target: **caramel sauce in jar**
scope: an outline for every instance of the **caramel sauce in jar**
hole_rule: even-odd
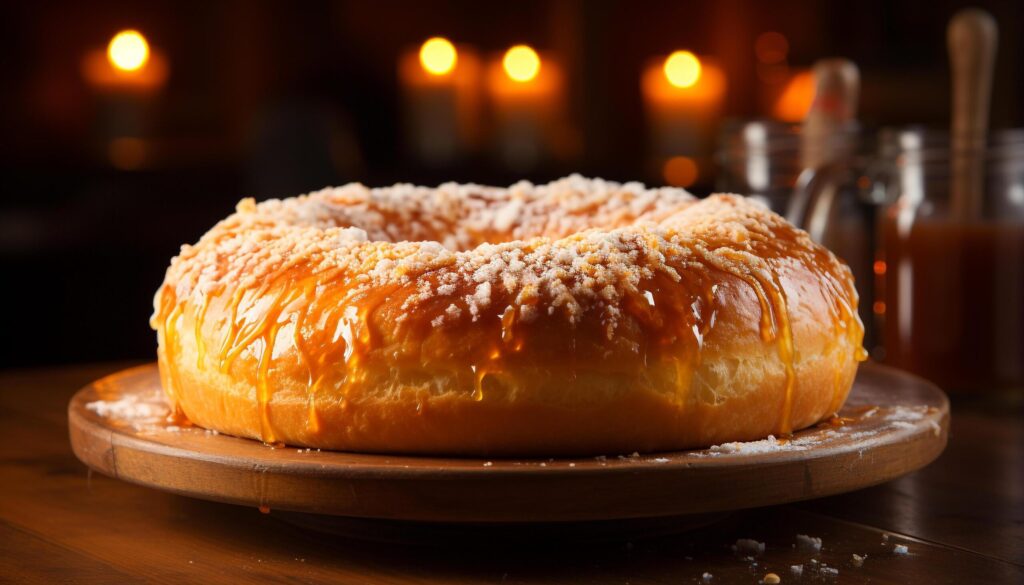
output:
[[[997,220],[964,222],[947,219],[915,218],[909,225],[901,226],[897,214],[885,218],[882,231],[884,263],[876,266],[884,293],[884,304],[876,307],[883,320],[885,362],[923,376],[948,391],[961,393],[1018,392],[1024,387],[1024,223]]]

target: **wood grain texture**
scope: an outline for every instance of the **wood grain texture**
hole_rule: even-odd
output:
[[[442,522],[536,522],[602,520],[699,514],[796,501],[844,492],[889,480],[930,463],[944,448],[949,417],[948,402],[942,392],[922,380],[879,366],[864,366],[843,414],[848,420],[844,426],[823,425],[797,433],[784,447],[766,452],[736,452],[694,451],[600,458],[531,460],[409,457],[272,448],[255,441],[208,433],[202,429],[171,427],[160,421],[143,424],[123,415],[101,416],[87,406],[99,402],[159,400],[159,381],[155,366],[142,366],[101,379],[80,391],[69,405],[70,437],[75,452],[84,463],[106,475],[184,495],[272,509],[360,517]]]
[[[360,583],[375,584],[546,583],[635,584],[700,583],[703,572],[713,573],[715,583],[758,583],[767,571],[777,572],[785,583],[1024,583],[1024,568],[1019,556],[1024,540],[1024,490],[1018,489],[1024,476],[1024,411],[955,402],[950,446],[933,465],[896,481],[854,493],[806,502],[734,513],[725,520],[695,532],[667,538],[602,544],[508,547],[482,542],[473,549],[384,545],[335,538],[304,531],[279,520],[279,513],[262,514],[252,508],[195,500],[89,473],[69,450],[65,409],[72,395],[87,382],[124,367],[123,363],[0,373],[0,580],[24,583],[185,583]],[[801,581],[790,576],[788,566],[800,563],[807,571],[812,559],[839,569],[838,580],[807,574]],[[766,543],[766,551],[750,562],[729,548],[740,538],[754,538]],[[821,537],[825,545],[819,554],[793,547],[797,533]],[[869,555],[861,568],[851,566],[853,553]],[[907,544],[910,555],[893,555],[892,544]],[[1002,558],[1016,553],[1016,562]]]
[[[937,464],[885,485],[803,504],[809,510],[902,533],[925,535],[932,541],[967,550],[979,550],[992,557],[1024,565],[1024,412],[1019,408],[984,408],[964,403],[952,417],[950,446]]]

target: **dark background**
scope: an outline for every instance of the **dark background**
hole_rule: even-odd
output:
[[[155,338],[147,324],[152,298],[168,262],[183,242],[193,242],[242,197],[281,197],[355,180],[378,186],[402,180],[430,184],[451,180],[506,184],[521,178],[543,181],[575,171],[620,180],[662,181],[651,165],[638,79],[647,60],[683,47],[718,59],[730,81],[724,114],[739,118],[764,116],[753,48],[757,34],[774,30],[788,37],[790,66],[806,67],[822,56],[853,58],[862,71],[861,117],[870,126],[917,123],[946,126],[949,108],[945,29],[949,16],[968,3],[943,1],[855,2],[664,1],[442,2],[420,1],[250,2],[22,2],[0,6],[0,367],[154,356]],[[417,163],[404,142],[396,65],[399,54],[437,34],[474,46],[485,56],[522,41],[561,58],[569,83],[568,123],[579,133],[579,147],[570,157],[544,161],[527,171],[508,169],[483,146],[455,163],[438,168]],[[79,74],[81,58],[123,28],[138,28],[171,62],[171,77],[147,112],[148,162],[133,170],[116,169],[107,155],[101,130],[106,108]],[[1022,126],[1024,2],[974,2],[996,15],[1001,32],[991,121],[995,127]],[[713,177],[705,177],[692,189],[701,196],[712,188]]]

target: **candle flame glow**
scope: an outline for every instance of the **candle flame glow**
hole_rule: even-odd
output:
[[[518,45],[510,48],[505,54],[503,61],[503,67],[506,74],[512,80],[523,83],[533,80],[539,73],[541,65],[540,58],[534,49],[526,45]]]
[[[697,83],[701,76],[702,68],[700,61],[691,51],[675,51],[666,59],[663,67],[665,75],[671,85],[681,88],[686,88],[691,87]]]
[[[111,40],[107,49],[107,56],[110,63],[116,68],[123,71],[136,71],[144,67],[149,59],[149,46],[144,36],[136,30],[125,30],[116,34]]]
[[[433,75],[442,76],[447,74],[454,70],[458,59],[458,54],[456,49],[450,41],[442,37],[433,37],[424,42],[420,49],[419,56],[420,62],[424,70]]]

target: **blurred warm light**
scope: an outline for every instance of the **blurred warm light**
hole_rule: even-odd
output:
[[[873,265],[873,270],[875,274],[881,276],[886,273],[887,266],[885,260],[876,260]]]
[[[97,47],[86,52],[81,59],[81,74],[90,87],[98,94],[119,93],[152,94],[160,90],[166,83],[169,73],[169,62],[158,48],[150,46],[144,36],[136,30],[123,30],[115,35],[105,47]]]
[[[662,169],[663,178],[668,185],[679,187],[687,187],[693,185],[696,181],[699,175],[699,169],[697,163],[691,158],[684,156],[673,156],[666,160]]]
[[[506,75],[513,80],[519,82],[527,82],[536,78],[540,70],[541,64],[540,58],[534,49],[526,45],[518,45],[512,47],[505,53],[502,64]]]
[[[146,156],[146,146],[143,140],[133,137],[120,137],[112,140],[109,145],[108,152],[111,164],[116,168],[122,170],[136,170],[143,166]]]
[[[873,312],[880,315],[886,313],[886,304],[882,301],[876,301],[873,305]]]
[[[681,88],[687,88],[693,86],[700,78],[702,71],[702,67],[700,61],[692,52],[686,51],[674,51],[666,60],[663,67],[665,75],[671,85]]]
[[[780,63],[786,60],[788,53],[789,46],[788,41],[785,36],[777,32],[769,31],[759,35],[755,41],[755,55],[760,62],[768,64],[775,64]]]
[[[424,42],[419,51],[419,59],[422,66],[428,73],[439,76],[449,74],[455,67],[457,62],[458,56],[456,49],[450,41],[441,37],[433,37]]]
[[[135,71],[140,69],[148,62],[150,52],[148,43],[143,35],[135,30],[125,30],[118,33],[113,37],[108,45],[107,52],[108,59],[113,66],[123,71]]]
[[[773,116],[780,120],[788,122],[799,122],[803,120],[809,110],[814,98],[815,91],[813,74],[809,71],[804,71],[793,76],[789,81],[776,102],[773,111]]]

